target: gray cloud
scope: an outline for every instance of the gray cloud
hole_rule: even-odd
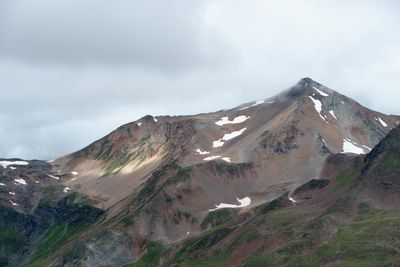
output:
[[[302,77],[309,76],[359,101],[364,105],[383,112],[400,114],[397,101],[400,97],[400,37],[397,33],[400,7],[397,1],[314,1],[310,0],[290,1],[227,0],[201,1],[156,0],[144,1],[72,1],[63,0],[13,1],[0,1],[0,139],[0,157],[53,158],[83,147],[122,124],[133,121],[146,114],[190,114],[232,107],[247,101],[269,97],[290,86]]]
[[[202,65],[218,64],[218,59],[226,55],[226,48],[222,41],[212,32],[203,27],[204,20],[201,14],[204,5],[199,1],[181,1],[177,0],[161,1],[152,0],[140,1],[119,0],[110,2],[105,0],[68,1],[64,0],[58,1],[45,0],[35,1],[24,0],[20,1],[9,1],[2,7],[0,15],[2,19],[0,26],[0,56],[14,58],[34,63],[66,64],[75,65],[90,64],[113,65],[137,65],[143,67],[161,68],[168,71]]]

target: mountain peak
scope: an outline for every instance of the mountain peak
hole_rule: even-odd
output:
[[[327,96],[331,94],[335,93],[335,91],[315,81],[308,77],[307,77],[300,79],[297,83],[286,91],[285,94],[290,97],[296,97],[307,94],[310,95],[317,93],[318,93],[323,96]]]

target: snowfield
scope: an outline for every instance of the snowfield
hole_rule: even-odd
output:
[[[11,165],[18,165],[22,166],[29,165],[29,163],[25,161],[0,161],[0,165],[4,168],[6,168]]]
[[[361,147],[356,143],[348,139],[343,139],[343,152],[341,153],[346,153],[361,154],[365,154],[365,152],[363,148]]]
[[[218,147],[222,147],[224,145],[224,141],[227,141],[237,137],[241,135],[247,128],[240,129],[242,130],[231,132],[233,133],[225,134],[221,139],[214,141],[213,142],[213,146],[214,148]]]
[[[316,110],[319,114],[320,117],[325,121],[326,121],[325,119],[321,114],[322,108],[322,104],[319,100],[315,99],[311,96],[308,97],[313,101],[314,105],[314,106]]]
[[[240,115],[242,116],[235,117],[232,121],[228,119],[230,118],[228,117],[222,117],[219,121],[215,122],[216,125],[221,126],[228,124],[237,124],[242,123],[249,119],[250,117],[251,116]]]
[[[221,203],[217,205],[216,206],[215,204],[216,208],[212,209],[209,209],[210,212],[213,211],[225,208],[239,208],[249,206],[251,203],[251,199],[249,197],[245,197],[241,199],[237,198],[235,199],[241,204],[239,205],[231,204]]]

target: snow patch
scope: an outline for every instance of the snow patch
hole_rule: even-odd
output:
[[[260,100],[256,101],[253,105],[252,103],[251,107],[257,106],[264,103],[266,101],[264,100]]]
[[[382,126],[387,127],[388,126],[386,122],[381,119],[380,117],[374,119],[378,120],[382,125]]]
[[[241,204],[239,205],[231,204],[221,203],[217,205],[214,205],[217,207],[213,209],[209,209],[210,212],[213,211],[220,209],[227,208],[239,208],[249,206],[251,203],[251,199],[249,197],[245,197],[241,199],[237,198],[235,199]]]
[[[0,165],[4,168],[6,168],[11,165],[18,165],[22,166],[30,164],[29,163],[25,161],[0,161]]]
[[[241,129],[242,130],[231,132],[233,133],[225,134],[222,139],[222,140],[227,141],[237,137],[241,135],[247,128],[245,128]]]
[[[335,115],[333,110],[330,110],[329,112],[337,121],[337,117]]]
[[[203,159],[203,160],[208,161],[209,161],[220,158],[222,157],[218,155],[214,156],[210,156]]]
[[[341,153],[346,153],[361,154],[365,154],[364,149],[361,147],[356,143],[348,139],[343,139],[343,152]]]
[[[139,126],[140,127],[143,123],[140,122],[136,124]]]
[[[3,183],[0,183],[0,186],[7,186]]]
[[[296,203],[297,201],[293,199],[295,198],[291,197],[288,197],[288,198],[292,203]]]
[[[211,153],[207,151],[201,151],[201,149],[199,148],[197,148],[196,151],[199,155],[205,155]]]
[[[154,117],[153,118],[154,122],[158,122],[158,119]]]
[[[25,180],[21,178],[19,179],[14,179],[15,182],[19,184],[26,185],[27,184]]]
[[[221,139],[214,141],[213,142],[213,148],[221,147],[225,144],[224,143]]]
[[[325,121],[327,120],[321,115],[322,108],[322,104],[321,101],[318,100],[313,98],[314,97],[310,96],[308,97],[313,101],[314,105],[314,106],[316,110],[319,114],[320,117]]]
[[[325,140],[323,138],[322,141],[327,148],[328,146]]]
[[[311,96],[308,97],[313,101],[315,108],[319,114],[321,113],[322,109],[322,104],[319,100],[315,99]]]
[[[224,141],[227,141],[237,137],[241,135],[247,128],[244,128],[238,131],[235,131],[228,134],[225,134],[221,139],[214,141],[213,142],[213,146],[214,148],[218,147],[222,147],[224,145]]]
[[[321,95],[327,97],[325,96],[329,96],[330,95],[322,91],[315,87],[312,88],[314,89]]]
[[[228,117],[223,117],[218,121],[214,123],[217,125],[222,126],[226,124],[237,124],[245,122],[246,120],[250,118],[250,116],[240,115],[242,116],[235,117],[232,121],[228,119],[230,118]]]
[[[64,193],[68,193],[68,191],[72,190],[68,187],[65,187],[63,190]]]
[[[15,192],[9,192],[10,195],[15,195]]]
[[[79,174],[78,172],[74,171],[70,173],[74,176],[75,176]]]
[[[363,145],[361,146],[369,150],[370,151],[371,151],[373,150],[369,147],[365,145]]]
[[[56,176],[48,174],[47,176],[54,179],[59,180],[60,178]]]
[[[9,200],[10,203],[14,206],[18,206],[20,204],[16,204],[18,203],[11,201],[13,200]]]
[[[77,179],[78,178],[74,178],[69,181],[73,181]]]
[[[228,157],[224,157],[221,159],[227,162],[231,163],[231,159]]]

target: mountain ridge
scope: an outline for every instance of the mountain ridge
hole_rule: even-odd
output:
[[[99,266],[107,265],[117,266],[145,259],[146,251],[159,250],[160,246],[167,249],[172,256],[164,260],[180,261],[173,246],[182,247],[188,241],[207,236],[221,218],[215,214],[225,213],[239,225],[247,220],[241,216],[260,216],[259,208],[274,209],[279,207],[292,209],[311,198],[320,199],[320,193],[307,193],[329,188],[329,197],[336,201],[341,190],[356,180],[354,172],[361,175],[362,159],[375,155],[384,142],[385,138],[400,122],[400,117],[376,112],[362,106],[355,101],[308,78],[303,78],[294,86],[271,98],[247,103],[232,109],[194,115],[176,116],[147,116],[118,128],[109,134],[78,151],[49,162],[28,162],[24,165],[14,165],[8,160],[4,160],[3,176],[0,186],[0,205],[30,215],[40,220],[35,231],[25,234],[28,242],[24,247],[27,252],[24,263],[63,265],[85,264]],[[218,233],[219,239],[231,235],[234,224]],[[52,235],[61,235],[66,241],[58,243],[50,242]],[[74,214],[74,220],[63,222],[64,214]],[[228,262],[234,265],[244,261],[231,258]],[[351,170],[349,176],[337,172],[338,167],[344,171]],[[94,215],[94,222],[84,214],[85,210]],[[36,241],[46,248],[39,250],[33,246]],[[59,232],[61,228],[70,234],[71,239]],[[366,195],[371,199],[369,191],[359,191],[359,195]],[[43,211],[49,215],[50,222],[43,217]],[[78,244],[82,251],[74,251],[73,247]],[[0,249],[4,255],[21,255],[10,253]],[[395,181],[388,179],[386,183],[396,185]],[[111,249],[106,243],[115,245],[116,250]],[[17,259],[9,256],[13,266]],[[331,204],[317,208],[323,210]],[[377,200],[385,198],[380,193]],[[382,201],[382,207],[388,204]]]

